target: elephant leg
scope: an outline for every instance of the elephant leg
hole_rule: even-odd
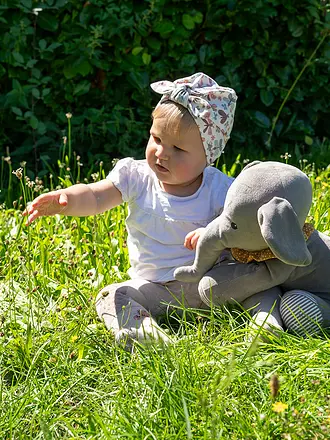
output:
[[[285,327],[291,332],[303,337],[314,335],[322,333],[322,329],[330,328],[330,299],[325,299],[323,294],[314,294],[304,290],[294,289],[296,290],[287,291],[282,297],[280,305],[280,311]]]
[[[267,330],[277,333],[283,329],[283,325],[279,310],[280,297],[282,292],[280,288],[276,286],[275,280],[265,280],[264,274],[270,272],[266,265],[253,263],[245,264],[232,261],[223,261],[218,264],[202,278],[199,284],[199,294],[203,302],[209,306],[219,306],[229,303],[239,303],[246,309],[248,309],[253,318],[251,328],[258,328],[262,327]]]
[[[273,288],[257,293],[242,301],[241,306],[250,313],[252,320],[250,326],[251,329],[259,330],[260,327],[277,335],[279,331],[283,331],[283,324],[280,312],[280,300],[282,292],[279,287],[273,287]]]
[[[278,285],[277,276],[273,276],[274,271],[270,271],[268,267],[263,263],[250,263],[246,264],[233,261],[226,260],[215,265],[210,271],[206,273],[200,281],[198,287],[200,296],[203,302],[209,306],[212,304],[216,306],[220,306],[226,303],[241,303],[246,299],[258,292],[265,291]]]

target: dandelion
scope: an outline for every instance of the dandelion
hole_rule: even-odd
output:
[[[11,157],[9,156],[5,157],[2,159],[9,164],[11,164]]]
[[[20,166],[23,168],[25,168],[27,162],[26,161],[22,161],[21,163],[20,161]]]
[[[69,112],[67,113],[66,114],[67,119],[71,119],[72,117],[72,113]]]
[[[63,136],[62,141],[63,139],[63,144],[66,145],[67,141],[67,136]]]
[[[13,174],[20,180],[22,179],[23,175],[23,168],[18,168],[15,172],[15,170],[12,171],[12,175]]]
[[[285,411],[288,407],[288,405],[282,402],[277,402],[272,405],[272,407],[273,411],[277,413],[281,413]]]

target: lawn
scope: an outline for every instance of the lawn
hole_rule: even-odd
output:
[[[126,208],[120,207],[97,217],[79,218],[52,217],[40,219],[27,228],[21,213],[24,205],[47,186],[52,189],[52,179],[46,178],[33,184],[22,177],[19,183],[21,192],[12,209],[1,207],[0,216],[0,439],[153,439],[157,440],[184,439],[330,439],[330,340],[327,334],[315,338],[301,339],[286,333],[265,343],[247,339],[246,314],[237,307],[214,309],[209,313],[184,310],[183,317],[164,317],[162,325],[173,336],[173,343],[168,348],[138,347],[132,355],[114,344],[113,337],[98,320],[94,307],[94,299],[98,291],[107,284],[125,279],[128,265],[124,223]],[[330,214],[329,169],[316,172],[312,166],[304,163],[304,169],[310,177],[314,190],[313,205],[310,214],[317,229],[330,234]],[[70,176],[61,171],[61,186],[70,185]],[[90,175],[90,180],[97,179],[105,173],[101,170]]]

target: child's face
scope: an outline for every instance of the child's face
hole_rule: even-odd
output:
[[[198,189],[202,181],[202,175],[203,171],[206,166],[206,157],[199,131],[196,124],[186,130],[180,127],[177,133],[167,128],[167,118],[154,118],[150,132],[150,136],[146,151],[146,156],[147,162],[150,167],[155,173],[163,189],[168,193],[182,196],[191,195]]]

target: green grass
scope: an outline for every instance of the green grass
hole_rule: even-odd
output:
[[[125,207],[120,207],[94,218],[66,218],[58,216],[40,219],[28,228],[24,226],[20,210],[3,208],[0,212],[0,439],[195,439],[328,439],[330,435],[330,341],[327,333],[318,338],[300,339],[285,333],[267,343],[246,342],[246,315],[235,308],[213,310],[207,317],[197,310],[180,318],[164,319],[164,325],[173,336],[175,342],[166,349],[138,347],[132,355],[114,345],[113,337],[98,320],[94,307],[94,298],[102,286],[125,279],[128,265],[124,223]],[[317,174],[311,165],[306,170],[313,184],[314,197],[311,215],[320,231],[330,232],[330,216],[329,169]],[[268,382],[276,376],[280,379],[280,390],[276,396],[272,395]],[[32,191],[22,185],[22,204],[33,197]],[[275,412],[272,405],[278,401],[284,404],[282,413]]]

